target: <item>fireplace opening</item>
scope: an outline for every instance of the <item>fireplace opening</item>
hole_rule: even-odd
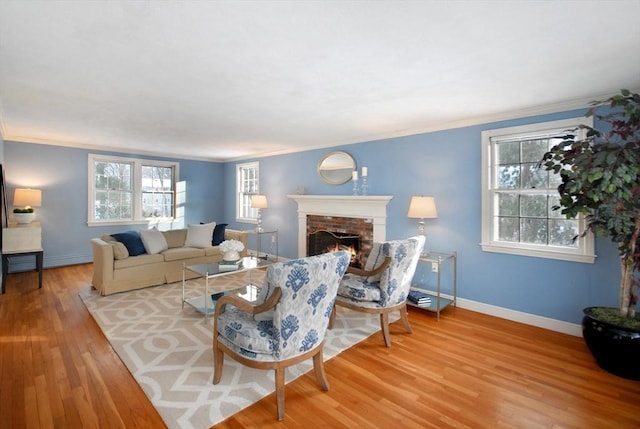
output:
[[[317,231],[308,233],[307,238],[307,250],[308,256],[312,256],[336,251],[345,250],[351,253],[350,267],[361,268],[360,256],[361,242],[360,236],[348,233],[335,232],[324,230]]]

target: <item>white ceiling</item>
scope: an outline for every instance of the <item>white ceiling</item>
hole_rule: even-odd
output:
[[[399,1],[96,1],[0,0],[0,130],[5,140],[44,143],[218,160],[228,160],[366,141],[580,106],[586,101],[624,89],[640,89],[640,1]]]

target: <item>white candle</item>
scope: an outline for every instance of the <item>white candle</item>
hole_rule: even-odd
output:
[[[352,180],[357,181],[358,179],[358,173],[357,171],[353,171],[352,174]]]
[[[362,175],[363,177],[367,177],[368,173],[368,169],[365,165],[363,168],[362,166]]]

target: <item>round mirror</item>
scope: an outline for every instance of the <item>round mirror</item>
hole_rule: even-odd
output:
[[[356,163],[352,156],[345,152],[341,151],[333,151],[324,155],[320,160],[318,164],[317,171],[320,178],[327,184],[339,185],[348,182],[352,177],[352,173],[356,167]]]

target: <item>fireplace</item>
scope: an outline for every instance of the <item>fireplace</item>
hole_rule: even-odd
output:
[[[357,234],[335,232],[324,230],[320,230],[312,232],[307,235],[307,248],[308,256],[312,256],[330,252],[345,250],[351,254],[350,265],[358,268],[362,267],[360,260],[361,237]]]
[[[343,234],[360,235],[360,253],[366,255],[368,254],[373,242],[381,242],[386,240],[386,206],[392,198],[391,196],[353,196],[339,195],[335,196],[325,195],[288,195],[288,197],[296,201],[298,205],[298,257],[304,257],[308,255],[308,241],[307,237],[309,233],[322,230]]]

